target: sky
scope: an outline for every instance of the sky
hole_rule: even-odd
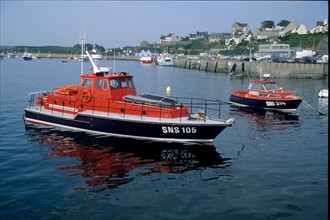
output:
[[[328,18],[328,1],[213,1],[168,1],[164,0],[154,1],[78,1],[56,1],[52,0],[44,1],[40,0],[32,1],[26,1],[0,0],[1,7],[0,46],[45,46],[49,45],[69,47],[79,44],[81,34],[85,32],[86,43],[97,44],[106,48],[115,48],[127,46],[139,46],[142,41],[153,43],[158,42],[161,36],[171,33],[184,37],[197,32],[207,31],[209,33],[231,33],[231,26],[234,22],[247,23],[252,31],[261,26],[262,21],[271,20],[276,24],[283,20],[295,20],[300,24],[305,24],[308,30],[315,27],[317,21],[322,21]]]

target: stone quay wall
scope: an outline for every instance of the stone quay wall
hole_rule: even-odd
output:
[[[249,74],[251,77],[259,74],[257,70],[257,65],[262,66],[262,73],[270,73],[272,78],[280,77],[285,78],[295,78],[318,79],[328,79],[328,63],[324,64],[311,64],[289,63],[272,63],[264,61],[257,61],[255,62],[226,60],[206,59],[188,59],[183,58],[179,59],[174,59],[174,66],[180,68],[193,69],[203,71],[219,73],[229,73],[232,67],[236,62],[236,68],[235,73],[242,73]],[[244,69],[242,72],[242,65],[244,62]]]

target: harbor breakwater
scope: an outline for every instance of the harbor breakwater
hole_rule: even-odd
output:
[[[289,63],[272,63],[264,61],[249,62],[247,61],[220,60],[200,59],[175,59],[174,62],[175,67],[190,69],[194,69],[203,71],[219,73],[228,73],[231,69],[235,62],[236,64],[236,73],[243,73],[248,74],[252,76],[258,75],[257,66],[262,66],[262,72],[271,74],[272,78],[282,77],[285,78],[299,78],[322,79],[328,79],[328,64],[311,64]]]
[[[258,61],[254,62],[230,60],[206,59],[196,59],[178,58],[174,58],[174,66],[179,68],[194,69],[202,71],[220,73],[229,73],[232,67],[236,62],[236,73],[242,73],[248,74],[252,76],[258,75],[257,68],[258,64],[263,66],[262,72],[271,74],[272,78],[280,77],[287,78],[328,79],[328,63],[322,64],[311,64],[289,63],[272,63],[265,61]],[[119,56],[115,58],[112,56],[108,56],[104,59],[111,60],[126,60],[139,61],[140,58],[135,56]],[[66,54],[52,54],[52,58],[60,58],[67,59],[68,55]],[[46,58],[46,54],[40,54],[42,58]],[[244,71],[242,71],[242,66],[244,62]]]

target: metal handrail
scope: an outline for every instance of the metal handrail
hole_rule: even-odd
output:
[[[179,115],[180,121],[183,116],[182,110],[184,106],[188,107],[191,115],[198,111],[203,110],[206,116],[209,113],[218,113],[217,117],[220,118],[221,114],[221,105],[228,105],[228,102],[217,100],[206,99],[198,98],[174,97],[169,97],[181,103],[180,111]],[[80,104],[81,100],[82,99],[78,98],[73,101],[73,109],[80,108],[78,111],[73,111],[72,114],[75,115],[79,112],[83,111],[84,106],[88,105],[92,108],[92,113],[105,106],[97,106],[97,100],[107,100],[108,104],[104,111],[108,115],[115,110],[123,113],[124,118],[126,114],[126,102],[122,100],[107,98],[92,98],[90,104]],[[30,93],[30,103],[29,108],[37,106],[42,110],[42,103],[38,104],[35,102],[37,97],[47,93],[54,92],[54,91],[43,91]],[[112,101],[122,102],[123,106],[117,109],[112,107],[111,103]],[[163,106],[161,103],[158,107],[160,108],[159,113],[160,111],[159,120],[163,119],[162,118],[162,110],[169,107],[167,106]],[[141,112],[141,120],[144,116],[144,109],[146,105],[142,103],[140,110],[136,110]],[[65,105],[63,103],[59,103],[62,107],[62,112],[63,114]],[[130,109],[130,111],[135,111],[131,109]]]

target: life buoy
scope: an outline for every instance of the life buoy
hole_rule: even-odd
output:
[[[91,92],[87,89],[85,89],[82,94],[82,101],[85,102],[89,102],[91,99]]]

